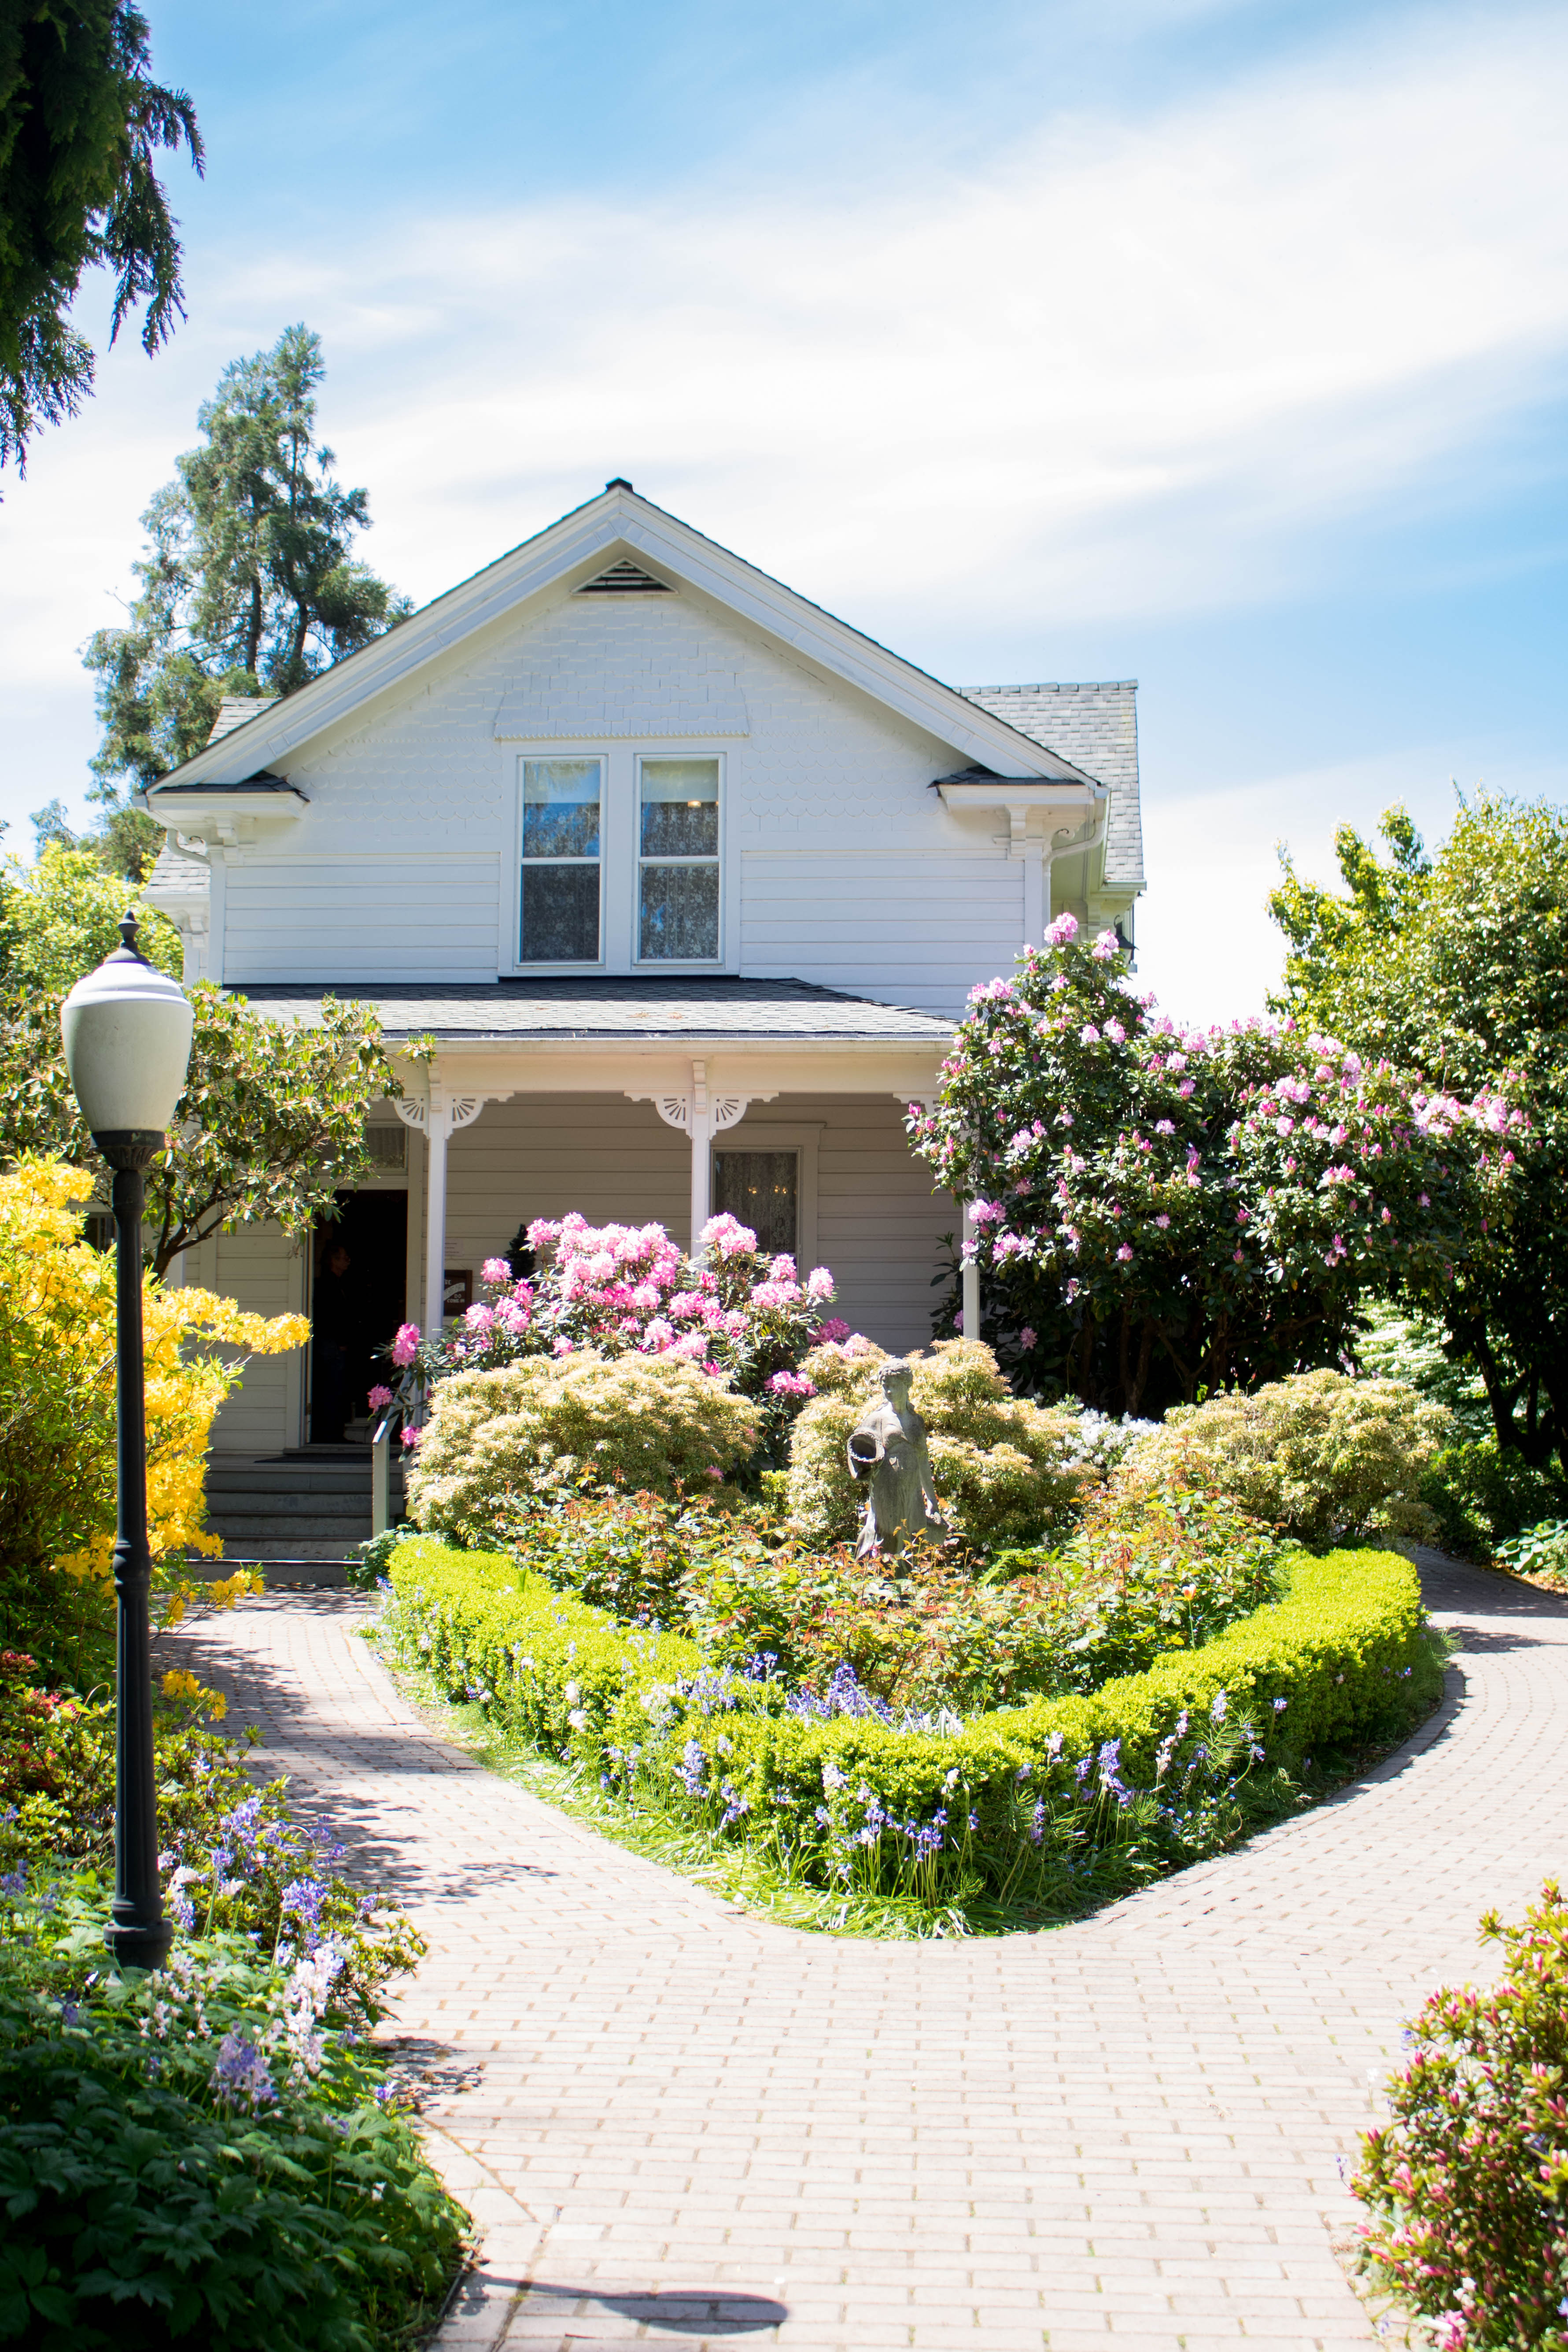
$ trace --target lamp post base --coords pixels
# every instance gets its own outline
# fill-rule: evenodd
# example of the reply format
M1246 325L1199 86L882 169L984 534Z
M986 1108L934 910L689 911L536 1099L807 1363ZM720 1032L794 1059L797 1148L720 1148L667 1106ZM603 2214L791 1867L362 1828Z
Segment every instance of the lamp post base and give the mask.
M110 1923L104 1929L103 1940L119 1969L153 1971L163 1966L174 1939L174 1923L162 1919L153 1924Z

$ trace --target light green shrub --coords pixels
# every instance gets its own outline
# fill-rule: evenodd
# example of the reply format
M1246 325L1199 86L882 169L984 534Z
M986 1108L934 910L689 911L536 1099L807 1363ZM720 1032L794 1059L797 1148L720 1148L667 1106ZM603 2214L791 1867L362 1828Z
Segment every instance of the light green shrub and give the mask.
M566 1357L525 1359L497 1370L457 1374L437 1384L427 1423L408 1475L408 1513L417 1528L469 1544L493 1539L540 1489L614 1487L670 1495L679 1485L707 1491L752 1452L760 1434L758 1406L682 1358L626 1355L608 1360L588 1349Z
M1012 1397L991 1350L974 1340L937 1341L931 1354L912 1359L911 1402L927 1423L936 1488L958 1530L974 1545L1023 1544L1065 1518L1079 1489L1082 1473L1072 1465L1078 1432L1074 1417ZM834 1344L811 1351L803 1367L819 1391L798 1417L792 1433L788 1498L792 1522L810 1543L828 1544L851 1538L865 1499L848 1472L846 1448L849 1435L878 1389L878 1367L888 1360L884 1350L852 1341L853 1354Z
M1316 1546L1375 1538L1430 1542L1437 1531L1433 1512L1421 1496L1422 1479L1449 1430L1449 1414L1406 1383L1390 1380L1358 1380L1323 1370L1287 1377L1248 1394L1235 1391L1170 1412L1160 1428L1131 1449L1112 1484L1131 1495L1165 1484L1180 1472L1231 1496L1250 1513L1304 1542Z

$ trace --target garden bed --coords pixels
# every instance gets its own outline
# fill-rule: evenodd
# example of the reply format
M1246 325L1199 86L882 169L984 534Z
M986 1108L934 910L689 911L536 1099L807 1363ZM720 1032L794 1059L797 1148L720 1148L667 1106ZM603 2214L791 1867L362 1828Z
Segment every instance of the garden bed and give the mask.
M382 1637L389 1654L437 1695L471 1709L478 1737L538 1760L534 1781L643 1830L638 1841L732 1855L748 1874L808 1897L837 1897L847 1921L885 1903L901 1931L1047 1924L1215 1852L1405 1734L1437 1698L1442 1675L1412 1566L1398 1555L1362 1549L1294 1558L1282 1598L1091 1693L1028 1696L966 1717L893 1713L843 1675L815 1693L773 1673L721 1664L688 1635L626 1622L499 1555L410 1538L393 1551Z

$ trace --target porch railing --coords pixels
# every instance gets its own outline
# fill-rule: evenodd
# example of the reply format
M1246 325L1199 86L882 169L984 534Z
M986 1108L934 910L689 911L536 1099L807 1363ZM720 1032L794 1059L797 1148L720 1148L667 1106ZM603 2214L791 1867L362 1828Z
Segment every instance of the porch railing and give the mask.
M391 1444L393 1433L401 1422L401 1409L395 1405L385 1412L372 1434L372 1477L371 1511L373 1538L385 1533L391 1523Z

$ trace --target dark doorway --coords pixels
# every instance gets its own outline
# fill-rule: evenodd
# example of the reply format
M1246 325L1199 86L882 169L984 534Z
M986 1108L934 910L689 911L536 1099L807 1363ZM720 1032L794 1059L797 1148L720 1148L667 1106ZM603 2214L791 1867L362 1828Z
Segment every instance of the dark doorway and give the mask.
M343 1443L346 1425L366 1417L370 1386L387 1380L386 1366L376 1359L405 1318L407 1194L404 1190L339 1192L334 1218L318 1227L313 1236L312 1324L310 1436L311 1444Z

